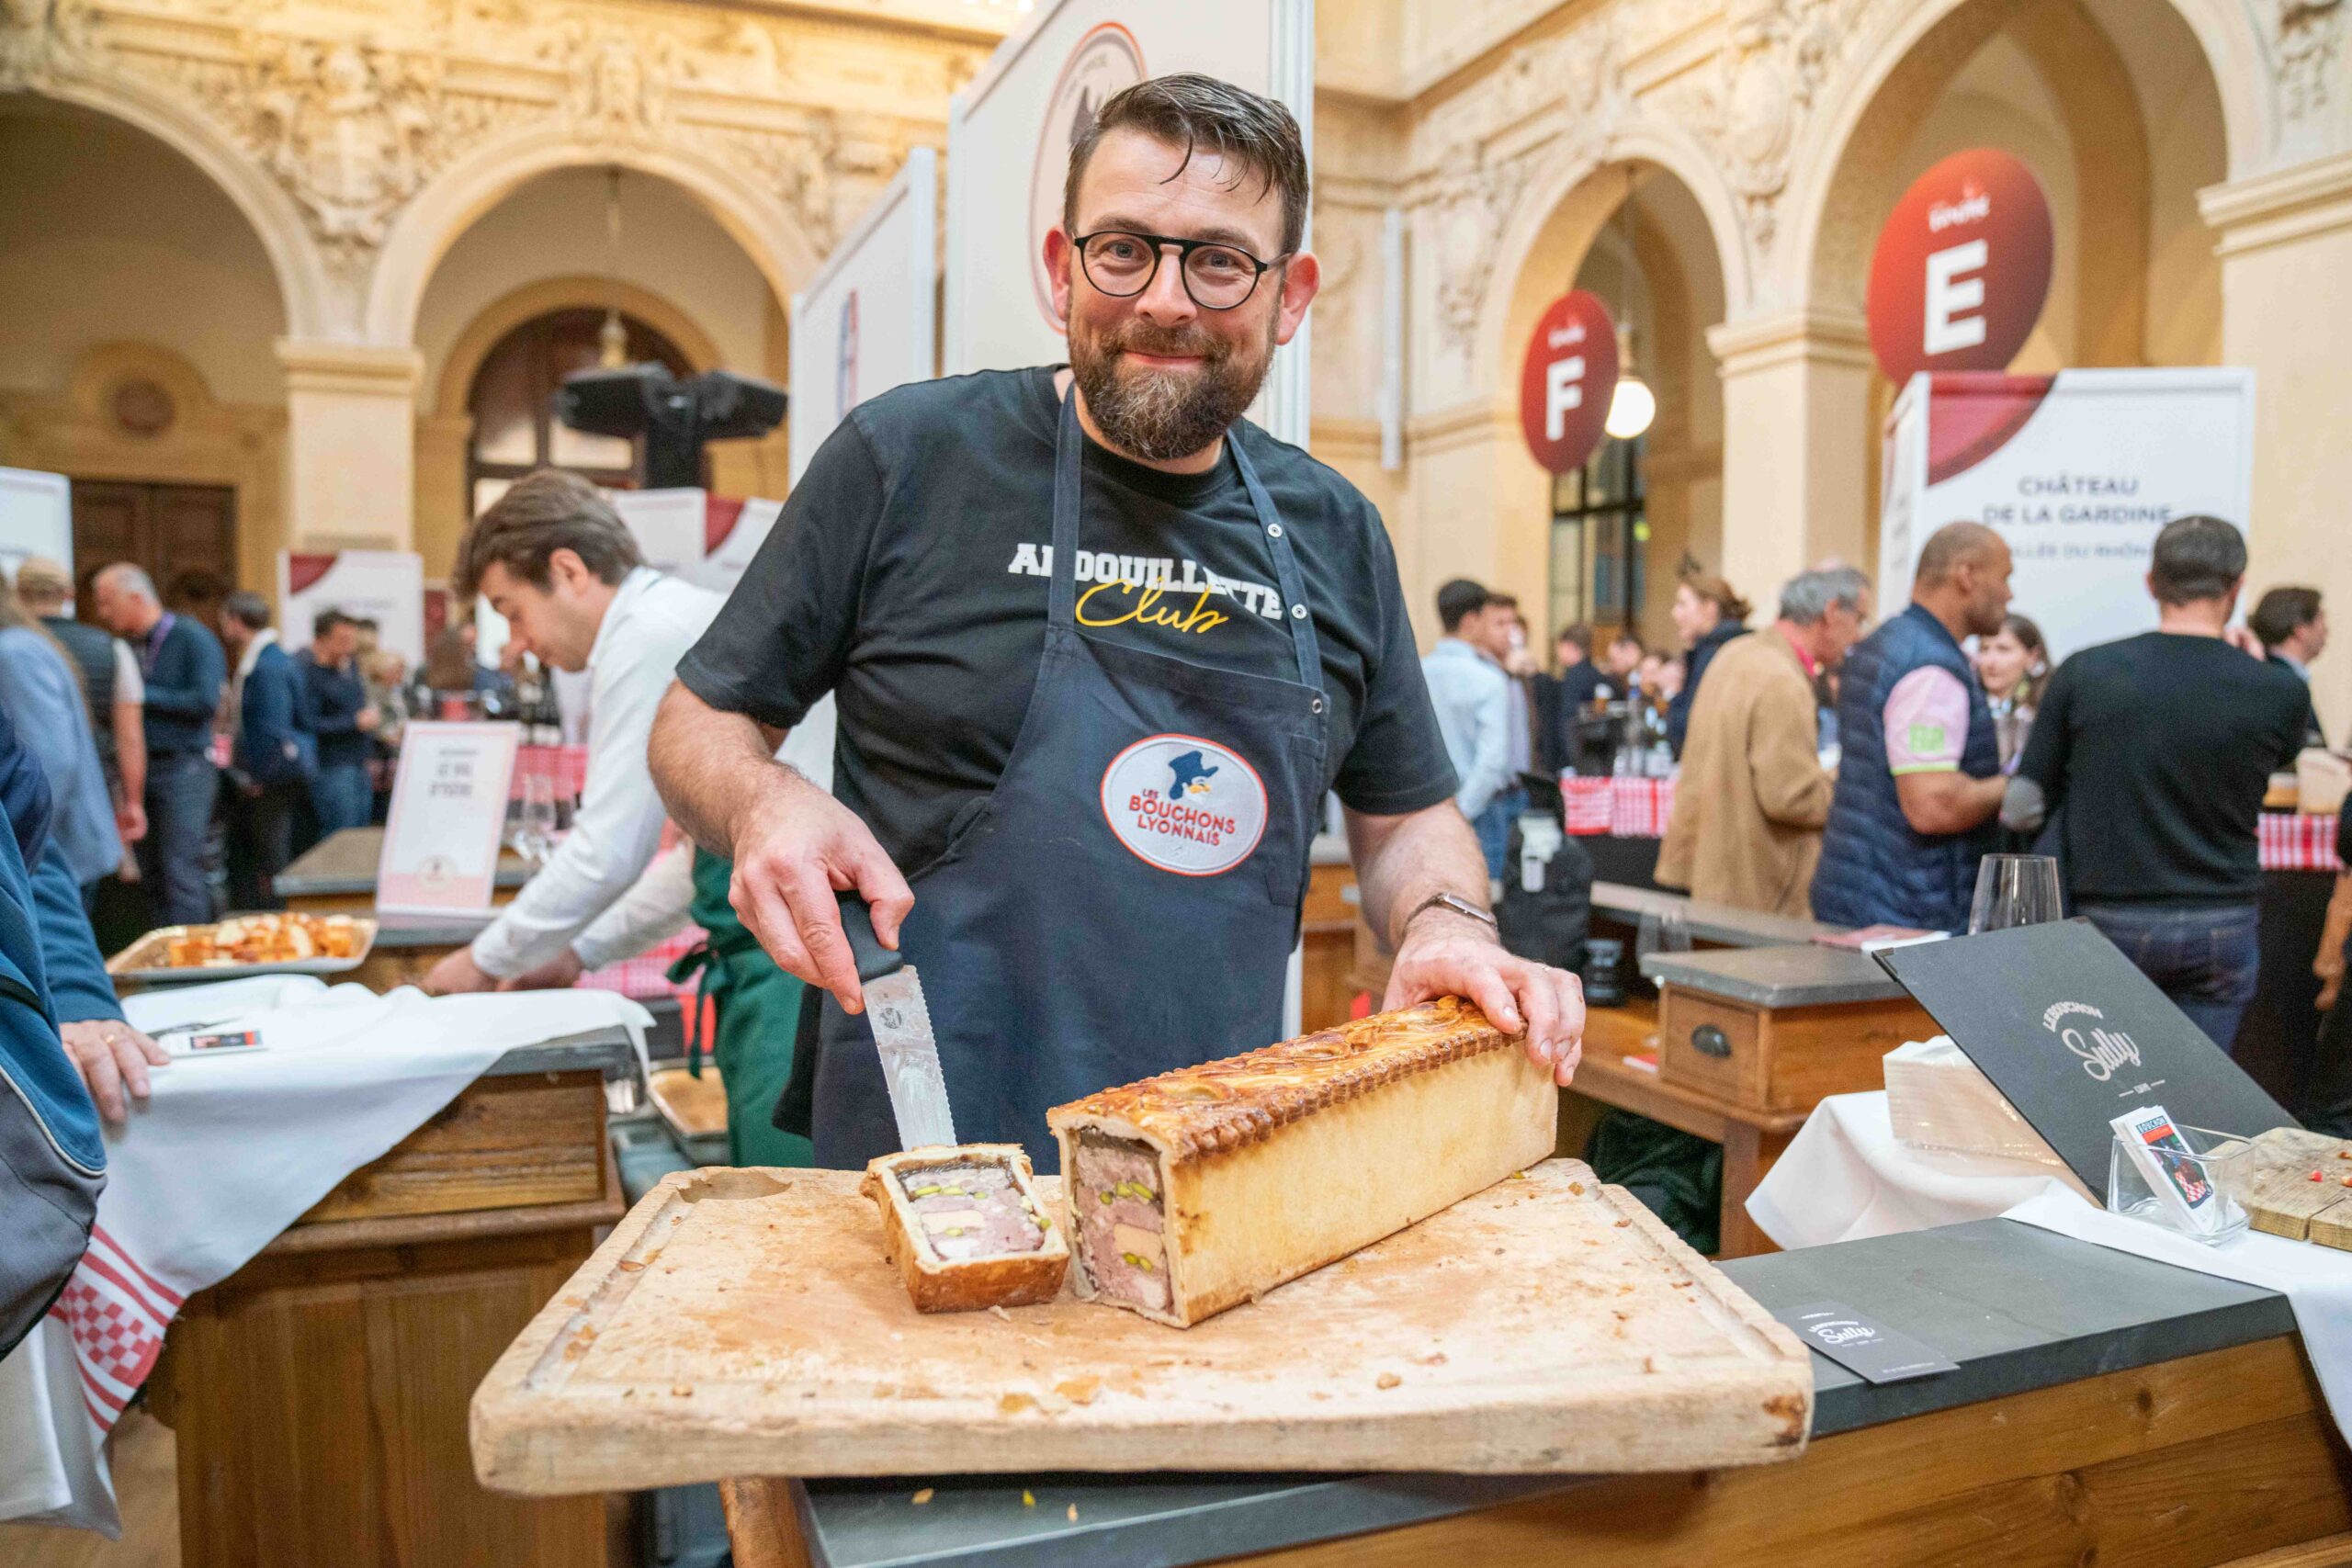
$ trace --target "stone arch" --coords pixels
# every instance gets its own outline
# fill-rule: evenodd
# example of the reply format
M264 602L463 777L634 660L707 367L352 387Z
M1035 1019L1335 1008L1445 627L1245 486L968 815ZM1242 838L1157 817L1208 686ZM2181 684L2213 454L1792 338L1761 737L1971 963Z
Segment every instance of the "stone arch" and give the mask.
M553 311L580 307L616 307L657 330L686 355L696 372L719 367L722 357L713 338L689 314L661 295L620 280L582 275L538 280L510 292L477 313L447 353L435 386L431 413L440 417L464 417L473 379L492 350L512 329Z
M155 139L191 164L226 196L248 222L270 263L279 290L288 334L296 338L334 335L334 295L324 260L297 204L284 187L208 119L185 104L126 78L62 76L30 90L120 121Z
M1597 155L1542 167L1497 241L1497 262L1481 315L1471 385L1503 388L1515 397L1516 377L1510 373L1511 355L1555 290L1534 299L1527 286L1529 263L1541 252L1565 246L1581 256L1623 194L1613 179L1599 177L1623 164L1650 165L1673 177L1692 197L1706 220L1727 310L1736 312L1752 295L1752 267L1747 241L1736 199L1722 179L1716 163L1681 129L1640 121L1621 129Z
M812 274L820 257L817 249L786 208L743 173L692 149L667 142L592 144L559 129L542 127L498 141L469 154L436 177L402 210L385 243L371 279L365 317L368 340L386 344L411 343L426 289L442 257L478 218L537 175L563 169L612 165L665 180L689 192L752 260L779 301L789 300L796 280Z
M1529 614L1547 635L1556 629L1548 593L1556 568L1552 480L1527 456L1518 437L1518 359L1543 310L1569 287L1597 288L1635 333L1634 345L1640 372L1659 396L1659 415L1642 448L1649 578L1660 581L1685 550L1713 562L1721 551L1722 392L1706 336L1748 285L1747 238L1729 192L1687 146L1643 128L1611 140L1606 161L1559 166L1533 181L1507 233L1508 272L1498 268L1490 294L1480 349L1491 359L1481 383L1495 389L1496 418L1505 428L1490 480L1498 575L1521 586L1546 584L1543 614ZM1645 636L1662 633L1664 604L1653 589L1635 609Z
M1941 82L2007 22L2027 10L2025 0L1932 0L1896 11L1860 45L1850 67L1826 83L1792 154L1791 176L1781 198L1781 231L1791 239L1774 269L1773 285L1784 299L1811 299L1825 275L1856 275L1867 265L1869 237L1840 207L1853 187L1854 156L1871 146L1870 121L1914 86ZM2221 108L2228 171L2233 177L2255 168L2276 141L2275 106L2264 89L2271 75L2242 8L2223 0L2162 0L2163 6L2194 37Z

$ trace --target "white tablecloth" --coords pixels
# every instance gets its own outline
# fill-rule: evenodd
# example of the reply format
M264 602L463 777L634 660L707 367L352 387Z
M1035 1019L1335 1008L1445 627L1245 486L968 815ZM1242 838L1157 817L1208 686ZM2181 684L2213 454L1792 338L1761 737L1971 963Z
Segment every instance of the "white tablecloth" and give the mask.
M628 1027L641 1055L645 1010L610 992L582 990L429 998L411 987L378 997L355 985L326 988L318 980L273 978L143 994L125 1003L132 1022L153 1032L195 1021L261 1031L261 1052L177 1060L154 1070L151 1100L107 1135L108 1174L88 1253L49 1316L0 1366L0 1517L119 1530L101 1442L160 1352L164 1329L187 1296L227 1278L349 1174L386 1152L450 1101L506 1050L605 1027Z
M1747 1202L1750 1217L1781 1247L1792 1248L2004 1216L2109 1248L2281 1292L2293 1309L2304 1346L2340 1429L2352 1441L2352 1254L2252 1232L2218 1247L2207 1247L2154 1224L2109 1213L2071 1177L2033 1163L1917 1150L1897 1141L1891 1130L1884 1092L1829 1097L1823 1101Z

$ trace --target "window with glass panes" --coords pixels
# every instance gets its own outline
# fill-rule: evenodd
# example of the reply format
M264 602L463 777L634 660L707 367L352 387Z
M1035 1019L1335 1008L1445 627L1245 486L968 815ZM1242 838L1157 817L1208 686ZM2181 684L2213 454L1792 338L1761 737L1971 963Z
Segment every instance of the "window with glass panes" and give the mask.
M1580 622L1605 627L1638 624L1643 610L1648 530L1645 515L1642 461L1645 443L1639 437L1630 441L1606 439L1582 469L1554 477L1550 620L1555 630Z
M563 425L555 416L555 394L566 376L598 366L605 310L592 307L552 311L514 327L495 344L475 375L468 401L474 426L469 447L469 493L477 517L518 479L543 466L565 468L608 488L638 488L643 481L640 441L585 433ZM666 337L645 323L624 314L629 363L659 362L681 376L693 373L691 366Z

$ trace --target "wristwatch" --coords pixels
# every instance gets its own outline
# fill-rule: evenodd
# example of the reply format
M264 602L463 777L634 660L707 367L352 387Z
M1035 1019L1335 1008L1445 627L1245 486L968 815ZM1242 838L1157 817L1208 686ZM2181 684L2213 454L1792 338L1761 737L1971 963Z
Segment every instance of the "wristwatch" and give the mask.
M1401 934L1422 913L1433 908L1442 908L1481 923L1498 933L1498 924L1495 916L1489 911L1452 892L1442 892L1426 899L1410 912L1398 929Z

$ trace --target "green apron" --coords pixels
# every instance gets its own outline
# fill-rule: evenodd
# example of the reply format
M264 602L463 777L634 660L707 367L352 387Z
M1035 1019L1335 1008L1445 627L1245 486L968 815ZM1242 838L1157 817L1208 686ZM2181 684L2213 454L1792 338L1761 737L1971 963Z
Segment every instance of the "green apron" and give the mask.
M731 863L698 849L694 858L692 919L707 932L707 943L679 959L670 975L678 983L700 971L699 996L711 998L715 1018L713 1054L725 1088L731 1162L739 1166L808 1167L814 1150L809 1138L776 1129L772 1115L791 1075L797 1029L802 1007L803 983L777 967L739 919L728 900ZM700 1055L690 1049L690 1068L699 1077Z

